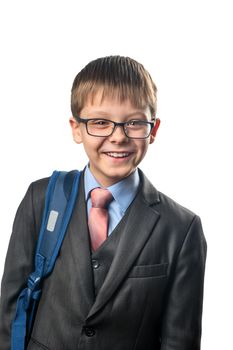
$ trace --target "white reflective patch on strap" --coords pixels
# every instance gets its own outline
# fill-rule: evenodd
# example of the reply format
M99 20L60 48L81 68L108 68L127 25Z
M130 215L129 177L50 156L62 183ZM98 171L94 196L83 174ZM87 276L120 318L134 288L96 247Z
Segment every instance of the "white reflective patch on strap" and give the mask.
M50 212L48 221L47 226L47 230L51 232L53 232L55 227L56 223L59 213L57 211L51 210Z

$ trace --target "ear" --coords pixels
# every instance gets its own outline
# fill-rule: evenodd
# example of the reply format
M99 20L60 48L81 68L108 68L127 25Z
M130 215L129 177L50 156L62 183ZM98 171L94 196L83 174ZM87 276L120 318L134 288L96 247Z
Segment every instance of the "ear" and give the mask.
M150 137L150 144L154 142L156 135L158 129L160 125L160 119L158 118L156 118L154 127L153 127Z
M80 122L79 124L74 117L71 117L69 120L69 121L71 128L74 141L79 144L82 143L82 135L80 126Z

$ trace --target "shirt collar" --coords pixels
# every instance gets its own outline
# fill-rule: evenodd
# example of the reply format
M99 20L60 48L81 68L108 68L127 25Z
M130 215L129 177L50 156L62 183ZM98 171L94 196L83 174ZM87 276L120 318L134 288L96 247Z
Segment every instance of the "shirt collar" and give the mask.
M131 203L136 195L140 181L140 180L137 168L131 175L124 179L107 188L111 193L123 212L125 212L128 207ZM97 187L101 187L101 186L90 171L89 166L85 167L84 180L85 196L86 200L88 200L90 193L93 189Z

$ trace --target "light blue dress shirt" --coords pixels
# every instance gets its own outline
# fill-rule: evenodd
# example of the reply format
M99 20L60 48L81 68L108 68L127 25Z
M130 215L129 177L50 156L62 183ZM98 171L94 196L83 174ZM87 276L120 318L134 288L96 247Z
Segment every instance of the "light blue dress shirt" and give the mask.
M140 180L137 168L131 175L115 184L107 188L111 193L113 197L113 201L110 204L108 208L109 217L108 236L112 232L124 215L127 209L132 202L136 195L139 186ZM90 193L93 189L97 187L101 187L101 186L90 171L89 166L85 167L84 180L85 198L86 200L88 217L90 210L91 206L91 202Z

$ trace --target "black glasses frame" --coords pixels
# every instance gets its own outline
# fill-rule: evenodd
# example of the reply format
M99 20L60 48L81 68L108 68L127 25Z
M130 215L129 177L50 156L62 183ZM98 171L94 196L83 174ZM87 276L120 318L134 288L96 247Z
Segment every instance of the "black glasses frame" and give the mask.
M126 122L115 122L107 119L101 118L93 118L85 119L78 116L75 118L77 122L84 123L86 126L86 130L89 135L95 137L107 137L111 136L114 132L117 126L118 126L122 127L126 136L127 137L131 139L145 139L149 137L155 124L156 120L156 119L150 122L141 120L133 120L133 119ZM113 124L114 124L114 126L112 132L108 135L104 136L100 135L95 135L91 134L88 130L88 126L87 125L89 121L94 121L97 120L101 120L109 122ZM127 124L132 121L140 121L140 123L150 125L150 129L151 128L147 136L145 137L134 137L128 136L127 132L126 125Z

